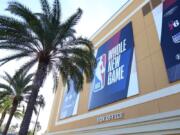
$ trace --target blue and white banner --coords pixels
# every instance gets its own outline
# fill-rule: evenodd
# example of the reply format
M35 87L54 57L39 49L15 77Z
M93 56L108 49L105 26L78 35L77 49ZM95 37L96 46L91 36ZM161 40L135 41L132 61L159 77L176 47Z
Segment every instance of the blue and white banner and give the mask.
M130 22L119 32L115 34L115 35L99 48L98 48L96 57L97 61L97 66L95 71L95 75L92 86L91 91L89 105L89 109L93 109L102 106L128 97L134 95L138 93L138 85L136 68L134 52L134 44L132 26L131 22ZM132 65L133 62L133 67Z
M169 81L172 82L177 81L175 80L180 80L180 0L165 0L163 4L163 12L162 25L161 42L161 46L163 54L166 67L168 75Z
M70 87L69 92L66 87L66 90L65 90L62 102L60 112L60 119L63 119L74 115L77 114L77 111L79 99L79 94L75 91L74 87L74 83L71 79L70 81Z

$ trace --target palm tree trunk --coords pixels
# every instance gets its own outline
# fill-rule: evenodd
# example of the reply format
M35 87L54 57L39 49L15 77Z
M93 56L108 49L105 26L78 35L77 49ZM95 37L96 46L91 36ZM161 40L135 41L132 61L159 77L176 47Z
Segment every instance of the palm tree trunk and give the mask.
M33 135L35 134L37 124L40 112L41 106L42 105L40 105L38 113L35 124L33 132Z
M2 113L0 121L0 128L2 124L7 113L6 108Z
M18 104L18 100L14 99L13 101L13 105L11 109L11 111L9 115L9 117L4 130L2 134L2 135L6 135L8 131L9 127L11 123L11 121L15 112L17 109Z
M38 95L40 87L42 86L43 82L44 81L47 74L46 72L47 70L47 64L45 63L41 63L43 62L39 63L38 68L36 73L35 78L33 83L34 87L30 96L27 106L25 114L22 122L21 125L19 133L19 135L27 135L31 119L33 113L33 109L36 102L36 99Z

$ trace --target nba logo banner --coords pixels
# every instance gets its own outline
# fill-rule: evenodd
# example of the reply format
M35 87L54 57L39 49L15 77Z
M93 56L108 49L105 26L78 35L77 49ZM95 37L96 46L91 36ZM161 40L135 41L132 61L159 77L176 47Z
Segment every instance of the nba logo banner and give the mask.
M97 62L97 66L95 70L95 75L91 88L90 98L89 105L89 109L93 109L102 106L128 97L134 95L138 93L137 78L137 74L136 72L135 61L133 66L135 70L133 70L133 75L131 75L132 65L133 56L134 52L134 43L133 38L132 25L130 21L123 29L117 33L110 39L99 48L98 47L96 58ZM131 80L131 84L133 84L134 88L132 88L132 85L129 85L130 80ZM130 93L129 89L133 90ZM134 91L135 88L136 91ZM132 80L130 77L131 76Z
M163 3L163 14L162 27L161 42L161 46L164 58L165 64L167 71L169 81L172 82L179 80L180 80L180 0L165 0Z
M96 92L103 89L105 85L105 79L106 65L106 54L105 54L101 55L101 56L97 58L97 66L95 75L94 86L94 91Z

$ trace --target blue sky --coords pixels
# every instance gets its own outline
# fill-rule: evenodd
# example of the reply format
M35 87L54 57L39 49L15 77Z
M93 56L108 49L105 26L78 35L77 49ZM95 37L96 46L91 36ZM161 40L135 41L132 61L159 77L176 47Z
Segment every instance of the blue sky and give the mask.
M84 12L80 21L76 27L79 34L84 36L89 37L107 20L112 16L112 14L116 12L121 6L125 1L129 1L127 0L59 0L61 1L62 13L62 19L64 20L74 13L78 7L82 8ZM32 11L37 12L41 11L39 0L17 0L22 3L31 9ZM7 3L13 0L0 0L0 15L10 15L8 11L4 11L7 7ZM49 0L50 3L53 3L53 0Z
M59 0L61 1L62 13L62 20L64 20L74 13L78 7L82 8L84 12L80 21L76 27L76 28L78 35L82 35L84 37L90 37L115 13L127 0ZM39 117L42 127L42 131L40 132L44 132L46 128L48 121L52 102L53 96L51 88L52 88L52 81L49 77L46 81L48 83L44 83L47 84L42 88L41 92L45 97L46 102L46 106L42 112L41 111L40 118ZM28 7L33 11L36 12L40 12L41 10L39 2L39 0L17 0L22 3ZM7 8L9 0L0 0L0 15L6 15L11 16L5 9ZM15 68L19 68L18 67L14 62L15 65L11 66L7 65L0 68L0 75L5 69L5 71L10 72L14 71ZM50 3L54 2L52 1L54 0L49 0ZM5 54L4 51L3 54ZM2 53L1 56L2 58Z

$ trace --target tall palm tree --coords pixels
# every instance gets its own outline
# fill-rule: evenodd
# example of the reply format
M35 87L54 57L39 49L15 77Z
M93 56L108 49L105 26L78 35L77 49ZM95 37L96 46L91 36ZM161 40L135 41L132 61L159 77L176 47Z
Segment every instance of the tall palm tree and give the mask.
M25 114L20 130L19 135L26 135L28 131L29 126L32 115L32 110L39 92L39 90L43 83L49 72L53 72L53 78L56 86L58 78L59 72L63 82L65 84L69 82L68 80L71 79L75 82L75 88L77 91L82 89L84 78L83 73L86 77L86 81L91 81L93 77L93 70L96 65L96 61L94 55L93 56L94 51L92 43L88 39L74 36L76 32L74 27L79 20L82 14L82 10L80 9L65 21L61 23L61 9L60 5L59 0L54 0L52 9L47 1L48 0L40 0L41 5L42 9L42 13L34 13L23 5L17 2L10 2L7 10L11 12L12 14L17 15L20 19L11 18L11 17L0 16L0 49L16 50L18 52L2 59L0 61L3 64L15 59L30 57L30 60L22 66L20 70L30 68L37 63L37 68L34 80L33 82L34 86Z
M3 95L4 97L7 96L12 99L12 106L10 112L9 117L3 132L3 135L6 135L10 125L12 119L14 115L17 110L19 104L27 97L30 90L32 90L32 84L30 83L32 79L33 75L34 74L27 74L27 71L22 71L24 72L18 72L12 77L6 72L5 71L5 75L2 77L6 83L0 83L0 88L4 89L0 91L0 95L2 96Z

